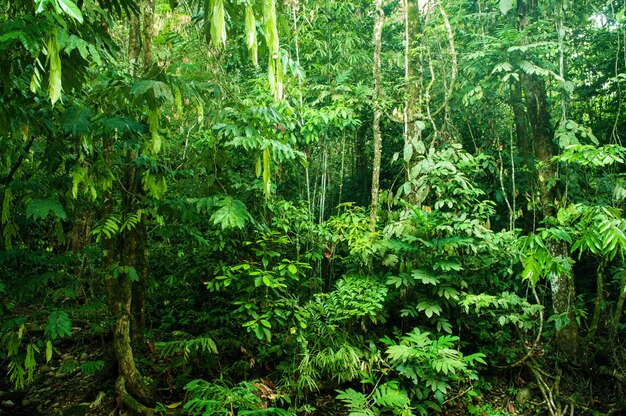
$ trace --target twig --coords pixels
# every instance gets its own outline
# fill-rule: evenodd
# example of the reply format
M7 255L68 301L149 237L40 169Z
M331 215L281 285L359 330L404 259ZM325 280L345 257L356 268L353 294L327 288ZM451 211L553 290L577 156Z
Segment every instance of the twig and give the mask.
M458 394L446 400L441 404L444 405L450 402L458 399L466 394L474 388L472 385L466 389L462 391Z

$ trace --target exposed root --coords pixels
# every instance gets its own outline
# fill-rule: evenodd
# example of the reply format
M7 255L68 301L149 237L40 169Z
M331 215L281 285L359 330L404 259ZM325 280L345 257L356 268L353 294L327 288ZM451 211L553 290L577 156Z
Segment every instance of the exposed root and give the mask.
M144 416L154 416L155 412L153 408L148 407L142 404L129 394L126 389L126 382L124 376L119 376L116 381L116 391L118 396L126 407L131 410L137 414Z

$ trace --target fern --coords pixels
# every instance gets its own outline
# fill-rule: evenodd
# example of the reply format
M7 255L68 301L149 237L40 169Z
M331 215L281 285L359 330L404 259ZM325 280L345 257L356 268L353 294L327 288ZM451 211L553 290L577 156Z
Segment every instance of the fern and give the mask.
M53 340L57 338L62 338L71 334L71 321L68 315L65 311L54 311L49 315L45 329L45 336Z
M385 285L370 278L359 276L347 276L337 282L336 289L331 293L324 295L318 295L314 305L310 304L309 307L316 309L324 315L329 323L334 323L348 321L366 317L374 323L380 322L384 322L384 318L379 314L383 308L388 291Z
M188 339L160 342L155 345L159 351L161 356L167 356L171 355L182 354L183 366L186 366L189 360L191 354L204 353L217 354L217 347L214 341L209 336L202 336L194 338L187 338L191 335L178 331L174 331L172 335L179 337L184 337Z
M409 416L413 414L410 400L406 391L398 388L398 382L392 381L376 387L372 393L368 395L358 392L353 389L341 390L335 390L339 393L336 398L344 402L346 407L350 408L349 416L375 416L383 414L392 414L402 416Z
M365 395L350 388L344 391L340 390L337 390L338 394L336 399L343 401L350 410L349 416L375 416L380 413L372 409L372 403Z
M40 219L45 219L51 214L55 217L63 220L67 219L67 215L65 211L60 203L57 199L33 199L28 205L26 211L27 217L31 217L35 220Z
M104 367L105 362L101 360L98 360L94 361L87 361L81 364L80 367L81 372L85 373L86 374L95 374L101 371Z
M283 409L272 407L267 407L261 398L261 394L255 383L244 381L232 387L227 386L215 383L211 383L200 379L196 379L188 383L185 388L188 392L190 399L184 406L185 411L189 412L190 415L200 415L204 416L221 415L229 416L235 414L240 415L257 416L266 415L289 416L292 414Z
M118 215L112 214L107 218L97 224L92 231L92 235L96 236L96 241L99 243L103 235L109 239L116 235L120 230L121 221Z
M481 358L485 356L479 353L466 358L459 350L454 347L458 340L458 336L444 335L432 340L430 333L421 331L417 328L400 338L400 344L388 338L381 340L390 346L386 350L391 366L401 375L409 379L416 384L425 384L440 402L444 401L443 397L448 391L450 387L449 381L455 381L465 379L472 379L477 376L472 368L476 362L485 363Z
M216 203L220 208L211 215L211 221L216 225L220 225L222 229L233 228L238 228L243 229L245 226L251 219L250 215L245 205L240 201L227 196Z

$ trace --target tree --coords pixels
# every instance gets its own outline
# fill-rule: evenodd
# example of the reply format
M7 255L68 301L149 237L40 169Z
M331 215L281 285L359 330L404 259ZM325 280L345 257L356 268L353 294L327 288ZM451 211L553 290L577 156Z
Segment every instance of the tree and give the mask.
M379 199L381 157L382 151L382 140L380 124L380 120L382 115L381 84L381 63L382 33L384 22L384 12L382 8L382 0L375 0L374 6L376 15L373 34L374 53L373 64L373 73L374 83L373 98L374 114L372 127L373 135L373 144L374 152L372 168L372 180L371 191L372 197L371 201L370 228L373 232L376 228L376 224Z

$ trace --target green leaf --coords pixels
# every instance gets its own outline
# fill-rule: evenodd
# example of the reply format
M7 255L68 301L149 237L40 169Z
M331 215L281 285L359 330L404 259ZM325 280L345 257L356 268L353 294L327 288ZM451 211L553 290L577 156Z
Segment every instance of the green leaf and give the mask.
M502 14L505 15L514 7L515 1L516 0L500 0L499 4L499 8Z
M251 55L251 59L255 67L258 63L258 52L257 54L258 46L257 41L256 22L251 5L246 6L245 27L246 43Z
M416 269L411 272L411 276L416 280L418 280L425 284L437 285L440 281L439 278L422 269Z
M79 22L83 24L83 17L81 12L77 5L70 0L56 0L56 2L61 9L67 14Z
M264 195L267 199L270 195L271 189L270 166L270 153L269 148L263 149L263 173Z
M441 269L439 270L446 271L458 271L462 270L462 266L460 262L458 260L454 259L445 259L447 260L442 260L437 262L433 265L433 269L436 270Z
M139 277L135 268L131 266L126 266L125 271L132 282L136 282L139 281Z
M87 361L81 364L80 367L81 372L82 372L86 374L93 374L97 373L103 369L105 364L103 360L99 360L95 361Z
M67 219L67 215L63 208L63 207L57 199L33 199L27 207L26 212L27 217L31 218L31 216L34 220L41 219L46 219L51 212L55 217L63 220Z
M210 219L214 225L220 225L222 229L233 228L235 227L243 229L251 217L245 205L240 201L227 196L217 203L217 205L222 207L212 214Z
M73 106L66 109L63 113L61 120L61 127L65 133L71 133L77 136L79 135L92 133L92 125L91 120L92 114L89 108L81 106Z
M442 309L440 305L434 302L429 300L425 300L418 303L417 307L417 310L425 312L426 316L430 318L434 315L440 315Z
M62 84L62 67L59 53L58 34L56 29L54 29L51 34L47 44L47 60L49 71L48 75L49 77L48 92L50 100L53 106L61 98Z
M46 345L46 362L48 362L51 360L53 352L53 348L52 343L50 340L47 340Z
M47 322L44 333L49 338L53 340L55 339L64 337L71 334L71 321L67 313L61 310L57 310L52 312L49 316Z
M404 161L409 163L413 155L413 151L414 149L412 144L410 143L405 143L403 154Z
M211 40L214 46L218 47L221 46L225 46L226 38L226 34L225 13L223 0L210 0L211 14L211 29L210 27Z

